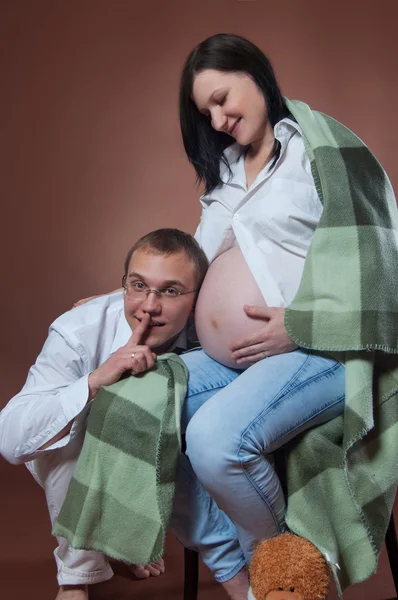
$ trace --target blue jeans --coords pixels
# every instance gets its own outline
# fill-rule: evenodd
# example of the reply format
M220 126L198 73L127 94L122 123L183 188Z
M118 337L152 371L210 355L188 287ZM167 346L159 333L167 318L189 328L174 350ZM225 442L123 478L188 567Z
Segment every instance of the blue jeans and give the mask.
M279 481L274 471L270 454L304 431L340 415L344 410L345 369L340 363L314 352L299 349L293 352L264 359L243 371L230 369L221 365L199 350L186 353L182 357L189 370L189 386L182 417L182 427L186 431L187 453L189 461L184 456L181 465L172 526L178 538L186 545L200 551L202 558L219 582L224 582L233 577L251 557L253 549L259 541L276 535L284 529L285 502Z

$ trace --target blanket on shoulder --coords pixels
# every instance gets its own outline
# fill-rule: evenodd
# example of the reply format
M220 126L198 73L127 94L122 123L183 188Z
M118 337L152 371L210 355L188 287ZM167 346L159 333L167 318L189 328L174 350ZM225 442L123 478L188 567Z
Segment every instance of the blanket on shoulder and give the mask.
M310 431L295 443L288 456L288 495L287 524L294 532L307 538L319 548L331 564L339 592L350 584L364 580L375 571L397 489L398 462L398 280L396 276L398 261L397 207L392 188L387 176L374 156L358 137L340 123L298 101L287 101L287 106L301 127L315 182L324 210L307 258L301 283L294 301L286 311L285 324L290 337L301 347L331 352L346 365L346 400L344 416Z
M169 353L158 357L155 368L140 376L125 378L113 385L102 388L93 401L87 424L87 430L83 447L72 477L64 503L53 529L53 534L67 539L73 548L98 551L108 556L128 563L142 565L158 560L164 553L165 538L173 504L175 477L180 451L180 417L187 386L187 373L185 365L177 355Z

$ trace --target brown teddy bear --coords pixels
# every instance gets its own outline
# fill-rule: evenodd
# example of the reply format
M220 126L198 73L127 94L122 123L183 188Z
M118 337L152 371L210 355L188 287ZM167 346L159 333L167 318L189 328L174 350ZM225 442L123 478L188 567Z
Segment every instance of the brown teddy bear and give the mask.
M326 561L318 549L306 539L291 533L285 533L275 537L261 542L255 550L250 568L250 581L251 587L249 591L248 600L326 600L328 592L330 579L330 571Z

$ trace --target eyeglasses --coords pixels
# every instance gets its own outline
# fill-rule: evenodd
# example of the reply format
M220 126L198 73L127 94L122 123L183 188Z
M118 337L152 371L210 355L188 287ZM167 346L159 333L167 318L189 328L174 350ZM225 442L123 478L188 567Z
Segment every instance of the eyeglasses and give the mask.
M149 296L150 293L154 293L159 300L172 300L182 296L194 293L199 290L196 289L191 291L183 292L179 291L172 287L170 287L159 289L152 289L145 285L143 282L139 281L127 282L125 274L122 280L123 287L127 296L131 298L138 298L142 299Z

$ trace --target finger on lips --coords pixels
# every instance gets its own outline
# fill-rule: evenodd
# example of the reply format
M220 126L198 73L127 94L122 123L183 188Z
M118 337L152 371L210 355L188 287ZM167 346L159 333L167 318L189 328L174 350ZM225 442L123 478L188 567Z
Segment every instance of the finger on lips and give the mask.
M138 325L133 332L131 337L130 339L130 343L134 345L139 345L150 322L151 317L149 313L145 313Z

